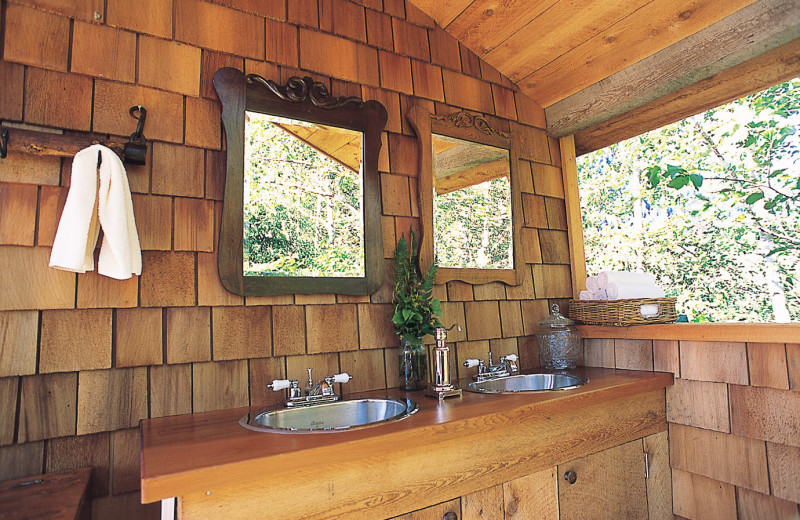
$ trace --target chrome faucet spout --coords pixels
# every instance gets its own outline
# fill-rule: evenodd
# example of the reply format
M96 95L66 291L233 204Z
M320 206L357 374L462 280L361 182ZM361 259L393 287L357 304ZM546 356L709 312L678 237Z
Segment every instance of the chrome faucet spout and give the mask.
M274 380L268 387L276 391L284 389L288 389L288 399L285 403L286 407L310 406L323 403L338 401L339 397L335 392L335 383L345 383L351 380L353 377L346 373L342 373L326 377L321 381L315 385L311 375L312 369L308 368L309 379L308 384L304 391L299 388L299 384L297 380Z
M518 372L518 364L517 366L518 355L511 354L501 357L499 364L494 365L492 359L492 353L488 352L489 366L484 364L483 360L479 359L469 359L464 362L464 366L470 368L477 367L477 372L473 379L478 382L509 376Z

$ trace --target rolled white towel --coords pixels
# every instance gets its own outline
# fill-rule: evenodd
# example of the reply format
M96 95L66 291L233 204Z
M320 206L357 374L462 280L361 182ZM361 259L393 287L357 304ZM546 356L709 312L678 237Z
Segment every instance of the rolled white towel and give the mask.
M588 276L586 282L586 287L587 291L592 292L596 291L600 289L598 280L597 276Z
M584 291L580 291L579 295L579 299L582 300L591 300L592 298L592 294L590 291L586 290Z
M598 274L598 283L600 288L605 289L611 284L619 285L647 285L645 284L655 285L656 279L654 275L649 273L639 272L611 271L603 271Z
M609 298L606 290L602 289L598 289L598 290L591 293L591 299L594 300L608 300Z
M613 300L620 299L645 298L662 298L666 295L663 290L654 284L622 284L610 283L605 289L609 299Z

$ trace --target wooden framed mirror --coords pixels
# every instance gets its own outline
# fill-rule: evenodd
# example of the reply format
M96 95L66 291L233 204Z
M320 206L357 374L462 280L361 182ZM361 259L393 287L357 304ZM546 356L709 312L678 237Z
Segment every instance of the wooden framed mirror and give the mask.
M407 116L418 137L420 154L419 190L421 225L420 267L424 272L435 262L437 266L437 283L457 280L477 284L499 281L509 285L521 285L523 263L520 244L522 223L522 204L517 170L519 158L517 139L496 129L482 116L463 111L443 116L432 114L420 107L412 107Z
M381 224L379 176L377 166L383 128L387 120L386 109L377 101L364 101L355 97L333 97L325 85L310 78L293 77L283 86L253 74L245 76L240 70L226 67L216 71L213 83L222 104L222 119L227 145L226 180L218 250L218 269L222 285L233 293L246 296L334 293L353 295L366 295L375 292L383 282L384 260Z

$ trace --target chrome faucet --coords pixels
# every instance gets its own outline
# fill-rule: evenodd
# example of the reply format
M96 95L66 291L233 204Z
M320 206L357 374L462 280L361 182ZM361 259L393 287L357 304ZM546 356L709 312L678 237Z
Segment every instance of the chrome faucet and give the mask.
M339 401L339 397L335 392L334 383L348 383L353 377L346 373L336 374L332 376L328 376L315 385L312 375L312 369L308 367L308 383L304 391L300 389L298 380L274 380L267 387L275 391L286 389L288 398L284 405L288 408L310 406L317 404Z
M462 364L468 368L478 367L474 381L479 382L509 376L518 372L518 356L514 354L507 355L500 358L500 363L496 365L493 364L491 351L488 354L489 365L485 365L483 359L468 359Z

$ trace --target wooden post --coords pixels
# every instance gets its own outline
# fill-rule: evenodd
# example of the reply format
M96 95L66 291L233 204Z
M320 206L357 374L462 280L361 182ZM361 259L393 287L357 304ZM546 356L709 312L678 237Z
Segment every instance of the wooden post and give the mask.
M577 299L580 291L585 289L586 273L586 266L580 202L574 139L571 135L559 139L562 167L562 171L566 208L571 271L573 292L573 297Z

